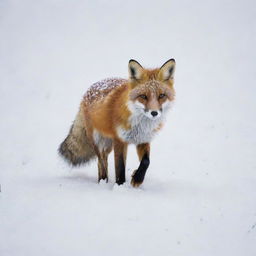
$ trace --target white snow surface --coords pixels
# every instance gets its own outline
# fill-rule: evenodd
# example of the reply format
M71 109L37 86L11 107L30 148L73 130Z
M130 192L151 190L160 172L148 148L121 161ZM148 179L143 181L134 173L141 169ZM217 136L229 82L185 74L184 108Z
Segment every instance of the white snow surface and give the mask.
M81 255L123 255L240 256L256 256L256 74L255 70L256 50L256 1L243 0L153 1L119 1L113 0L79 1L48 0L36 1L1 0L0 5L0 142L0 252L0 256ZM97 164L72 169L57 156L57 148L67 134L78 110L80 101L89 86L103 78L120 76L127 79L129 59L135 59L147 67L159 67L170 58L175 58L177 65L175 77L176 103L169 113L165 127L152 142L151 163L144 182L140 188L134 189L129 185L131 173L139 165L134 147L130 145L126 172L127 183L122 186L114 185L113 155L110 156L110 180L108 184L103 183L97 184Z

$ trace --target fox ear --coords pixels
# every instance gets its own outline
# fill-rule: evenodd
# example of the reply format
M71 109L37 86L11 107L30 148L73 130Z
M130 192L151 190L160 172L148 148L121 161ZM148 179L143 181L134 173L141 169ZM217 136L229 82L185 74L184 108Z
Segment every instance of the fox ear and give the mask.
M175 68L175 61L174 59L170 59L164 63L161 67L159 73L160 79L164 81L173 80L174 76Z
M140 80L142 77L143 71L143 67L135 60L131 59L129 62L128 66L129 74L130 79L135 80Z

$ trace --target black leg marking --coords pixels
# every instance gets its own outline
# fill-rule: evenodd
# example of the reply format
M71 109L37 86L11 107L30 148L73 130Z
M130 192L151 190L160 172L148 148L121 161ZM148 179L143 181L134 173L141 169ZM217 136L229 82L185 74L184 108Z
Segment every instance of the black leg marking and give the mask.
M125 181L125 165L127 148L127 144L123 143L123 142L118 140L114 140L114 152L115 164L116 182L119 185L123 184Z
M145 154L142 159L140 163L139 167L135 172L133 175L133 183L141 184L143 181L147 170L150 163L149 157L148 154Z
M121 154L118 158L118 163L116 167L116 182L119 186L120 185L124 183L125 183L125 168L124 159L122 155Z

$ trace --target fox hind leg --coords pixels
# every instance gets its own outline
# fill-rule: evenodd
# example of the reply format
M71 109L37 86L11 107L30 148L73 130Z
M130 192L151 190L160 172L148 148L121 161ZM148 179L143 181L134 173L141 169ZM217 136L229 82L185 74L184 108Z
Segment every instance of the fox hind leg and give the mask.
M98 161L98 182L102 181L100 180L106 180L104 181L108 182L108 156L112 149L112 147L110 148L106 148L108 149L101 151L103 152L99 152Z
M108 181L108 156L109 154L112 150L112 139L104 137L100 133L95 131L94 134L93 138L94 144L94 150L98 158L98 182L100 182L100 180L105 180L107 183Z

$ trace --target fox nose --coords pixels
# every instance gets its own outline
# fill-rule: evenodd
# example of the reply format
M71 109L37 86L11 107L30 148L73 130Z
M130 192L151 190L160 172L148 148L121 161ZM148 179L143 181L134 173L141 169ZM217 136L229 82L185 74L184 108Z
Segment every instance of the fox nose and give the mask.
M156 111L152 111L151 114L153 117L154 117L158 115L158 112Z

